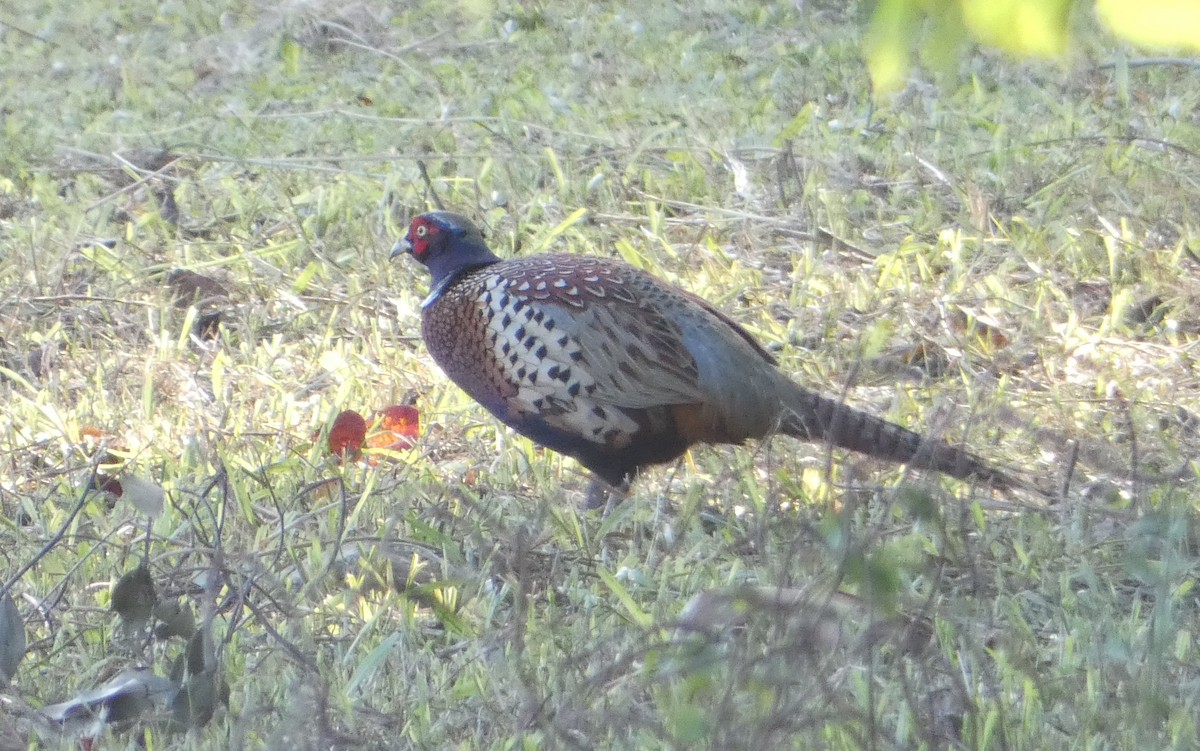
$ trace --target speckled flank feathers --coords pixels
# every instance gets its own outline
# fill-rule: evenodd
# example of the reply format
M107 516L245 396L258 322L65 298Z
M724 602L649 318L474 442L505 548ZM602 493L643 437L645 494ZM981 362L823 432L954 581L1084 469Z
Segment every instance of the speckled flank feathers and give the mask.
M969 453L806 390L779 372L774 360L742 327L701 299L618 261L569 255L545 255L502 261L489 251L477 229L466 218L444 211L418 216L396 251L409 251L433 273L433 290L423 309L422 333L431 354L450 378L509 426L550 448L574 457L611 485L621 485L647 465L673 460L695 443L737 443L779 432L945 473L1008 487L1014 481Z

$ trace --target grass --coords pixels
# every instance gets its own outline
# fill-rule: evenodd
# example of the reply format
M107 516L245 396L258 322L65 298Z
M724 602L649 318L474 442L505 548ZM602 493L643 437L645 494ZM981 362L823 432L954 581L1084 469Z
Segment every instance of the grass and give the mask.
M109 746L336 748L1194 748L1198 671L1192 484L1169 477L1196 452L1195 344L1200 90L1186 69L1125 66L1130 55L1078 18L1082 41L1065 63L1017 63L977 51L951 81L916 77L900 96L873 102L859 54L857 18L836 3L766 6L707 0L683 12L651 4L379 3L175 3L29 3L0 17L0 350L4 412L0 420L0 584L10 581L30 647L0 706L24 747L31 709L66 699L137 663L164 675L185 650L184 639L135 639L109 610L112 583L147 560L160 599L180 602L212 637L203 662L229 683L229 704L184 736L159 723L110 731ZM703 449L646 477L608 519L577 511L587 481L578 466L507 432L447 381L425 354L416 329L424 272L386 256L408 217L431 206L430 185L445 204L479 219L500 255L552 250L619 256L706 297L752 330L801 382L1055 483L1072 470L1069 493L1045 512L994 513L987 491L780 439L744 449ZM370 410L413 400L424 418L419 447L373 466L333 464L315 437L341 409ZM85 436L93 427L131 473L165 487L168 509L154 520L85 488L98 453ZM216 280L225 294L207 305L175 304L167 273L182 267ZM214 306L221 312L219 340L195 340L194 318Z

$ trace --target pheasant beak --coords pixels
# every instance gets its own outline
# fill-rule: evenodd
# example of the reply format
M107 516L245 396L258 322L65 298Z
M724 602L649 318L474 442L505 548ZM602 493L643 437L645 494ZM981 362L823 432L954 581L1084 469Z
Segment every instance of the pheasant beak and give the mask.
M393 259L402 254L411 254L413 251L413 247L410 241L405 237L396 242L396 244L392 247L389 258Z

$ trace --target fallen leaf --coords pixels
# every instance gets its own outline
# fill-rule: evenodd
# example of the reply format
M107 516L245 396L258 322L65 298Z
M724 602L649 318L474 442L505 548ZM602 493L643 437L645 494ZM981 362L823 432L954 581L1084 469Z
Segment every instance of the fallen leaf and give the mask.
M1002 349L1010 346L1010 339L1004 331L1002 323L996 318L985 311L963 307L953 311L949 321L951 329L961 335L974 335L982 342L994 349Z
M378 430L367 438L367 446L374 449L397 450L412 449L419 435L419 412L415 407L407 405L392 405L378 412Z
M230 296L225 287L214 279L186 269L174 269L167 274L165 281L173 296L173 303L176 307L185 309L193 304L200 310L208 309L228 303Z
M329 431L328 440L330 452L344 461L348 458L352 460L358 456L366 438L367 426L365 419L357 412L353 410L345 410L336 417Z

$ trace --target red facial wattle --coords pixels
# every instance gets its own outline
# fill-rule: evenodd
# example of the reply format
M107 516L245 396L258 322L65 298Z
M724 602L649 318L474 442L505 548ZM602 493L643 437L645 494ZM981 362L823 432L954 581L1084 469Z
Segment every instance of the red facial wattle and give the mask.
M438 230L418 217L412 224L405 238L412 249L412 254L417 260L421 261L425 259L430 249L430 242L432 237Z

